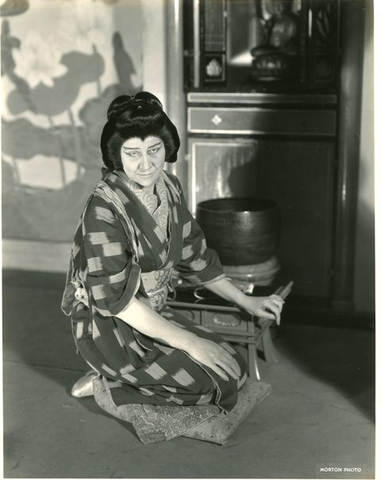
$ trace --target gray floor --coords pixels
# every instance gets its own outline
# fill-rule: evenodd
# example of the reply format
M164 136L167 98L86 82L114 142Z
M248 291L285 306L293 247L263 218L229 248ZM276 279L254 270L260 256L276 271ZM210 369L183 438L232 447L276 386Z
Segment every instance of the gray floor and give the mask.
M86 368L82 360L76 355L71 337L69 320L59 310L61 291L54 287L40 289L37 276L34 286L4 285L4 350L4 476L15 478L74 478L139 478L207 477L286 478L374 478L374 331L369 328L351 328L316 325L288 320L287 313L274 341L281 362L274 366L260 360L261 378L272 385L272 394L251 413L227 445L222 446L181 438L165 443L142 446L129 426L103 414L91 398L79 400L69 397L69 387ZM325 473L324 468L361 468L361 473Z

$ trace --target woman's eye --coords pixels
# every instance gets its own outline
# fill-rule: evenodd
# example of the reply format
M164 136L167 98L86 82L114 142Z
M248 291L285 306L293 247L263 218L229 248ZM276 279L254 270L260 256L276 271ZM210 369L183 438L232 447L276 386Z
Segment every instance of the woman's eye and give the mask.
M155 154L160 150L160 146L156 147L155 147L149 150L148 152L150 155L154 155Z
M137 158L139 156L139 152L133 151L129 152L126 152L127 155L132 158Z

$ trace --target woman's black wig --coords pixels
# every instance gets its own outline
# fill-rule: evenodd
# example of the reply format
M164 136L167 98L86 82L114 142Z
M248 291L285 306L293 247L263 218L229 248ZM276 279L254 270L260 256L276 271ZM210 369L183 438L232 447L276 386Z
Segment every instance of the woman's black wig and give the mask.
M123 144L127 139L135 137L139 138L143 140L149 136L156 136L162 140L165 148L166 156L165 160L170 163L174 163L177 159L177 155L180 145L179 135L175 126L164 112L162 105L158 98L149 92L139 92L134 96L124 95L118 97L111 102L107 113L108 121L104 127L101 137L101 147L103 162L110 170L123 170L121 155L121 148Z

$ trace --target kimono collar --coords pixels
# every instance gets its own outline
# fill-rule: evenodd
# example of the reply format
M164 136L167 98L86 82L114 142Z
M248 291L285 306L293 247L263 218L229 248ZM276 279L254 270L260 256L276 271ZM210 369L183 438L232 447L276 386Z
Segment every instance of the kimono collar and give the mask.
M153 216L163 231L166 237L168 217L168 199L163 177L162 173L154 185L154 193L149 193L142 187L127 176L124 172L120 172L123 179L127 186L136 196L140 202L145 208L149 214Z
M161 228L155 218L156 214L152 215L142 206L142 202L129 186L129 179L123 171L109 171L104 175L103 179L119 197L123 205L124 210L127 212L136 232L138 232L139 242L147 247L143 248L144 252L151 251L157 269L163 268L168 262L173 255L178 255L177 238L181 238L182 234L182 227L179 221L180 190L179 189L170 175L163 171L161 177L163 181L163 193L160 194L161 187L158 189L158 194L162 203L168 206L165 222L165 228ZM168 232L169 238L165 234Z

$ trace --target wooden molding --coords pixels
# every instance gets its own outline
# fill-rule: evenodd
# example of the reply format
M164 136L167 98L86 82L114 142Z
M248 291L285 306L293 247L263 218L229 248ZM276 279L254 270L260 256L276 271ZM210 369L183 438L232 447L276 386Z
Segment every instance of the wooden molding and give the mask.
M334 272L333 299L337 304L353 301L356 218L357 195L360 145L362 76L364 41L364 0L357 2L342 2L342 52L338 140L338 163L336 199L336 229L334 259Z
M62 273L66 272L68 267L71 247L71 243L55 243L35 241L8 239L3 239L2 263L3 269L9 269L44 272L51 272Z

